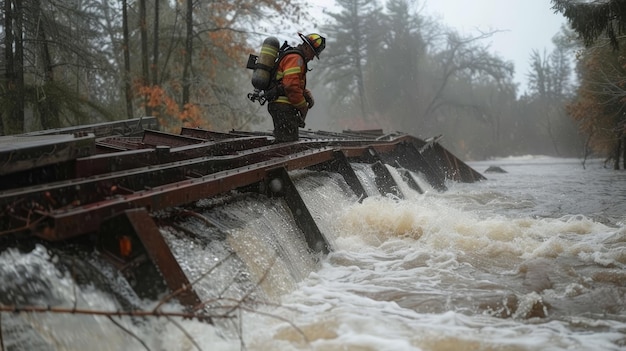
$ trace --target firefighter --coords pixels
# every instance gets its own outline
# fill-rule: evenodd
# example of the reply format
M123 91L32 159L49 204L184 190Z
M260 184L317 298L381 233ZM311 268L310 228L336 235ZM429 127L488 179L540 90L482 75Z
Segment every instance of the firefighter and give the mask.
M325 38L315 33L305 35L298 33L303 42L287 52L280 60L276 72L275 79L279 84L278 97L268 104L268 111L272 118L274 126L274 136L276 142L298 141L298 127L305 127L305 119L309 110L313 107L314 101L310 91L306 87L306 74L308 70L307 64L315 57L319 58L319 54L325 49Z

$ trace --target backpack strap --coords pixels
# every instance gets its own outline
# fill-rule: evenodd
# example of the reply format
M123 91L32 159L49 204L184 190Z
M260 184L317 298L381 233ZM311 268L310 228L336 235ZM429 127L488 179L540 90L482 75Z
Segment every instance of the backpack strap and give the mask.
M296 53L301 56L305 63L305 70L309 71L308 70L308 66L305 59L304 54L300 49L293 47L289 46L285 40L283 45L279 51L278 56L272 69L270 72L270 82L267 89L265 91L265 100L270 102L276 100L280 96L285 95L284 87L282 84L282 79L277 81L276 76L279 65L283 58L289 54Z
M296 47L292 47L287 44L287 41L285 41L279 50L278 56L274 65L273 69L270 71L272 83L270 83L270 87L274 84L279 84L280 82L275 79L278 68L280 63L285 56L292 53L296 53L300 55L304 61L305 59L304 53ZM305 62L305 70L308 70L308 66Z

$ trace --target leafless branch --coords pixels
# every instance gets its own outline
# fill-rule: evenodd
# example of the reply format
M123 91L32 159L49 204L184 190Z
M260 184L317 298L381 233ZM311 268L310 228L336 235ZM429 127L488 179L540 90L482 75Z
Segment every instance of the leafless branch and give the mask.
M5 350L3 337L2 324L2 314L0 314L0 351L4 351Z
M126 328L118 322L113 319L113 316L107 316L108 319L119 328L142 344L146 350L150 351L150 348L135 334L131 331Z
M191 289L192 286L207 276L213 271L223 264L227 260L235 254L231 252L230 254L219 261L214 265L210 269L188 285L184 285L180 288L162 299L152 311L157 312L160 307L164 304L180 294ZM194 310L198 310L195 307Z
M190 341L198 350L202 351L201 347L200 347L194 339L178 322L174 320L170 317L167 317L168 321L175 325Z
M249 312L273 318L284 322L288 324L298 332L302 337L306 343L310 343L305 333L297 326L291 321L283 317L269 313L264 312L256 310L250 309L244 306L240 306L241 309Z
M26 306L4 305L0 305L0 312L19 313L48 313L69 314L84 315L107 316L111 316L154 317L178 317L188 319L195 319L201 321L206 321L207 316L203 314L186 312L174 312L152 311L144 310L122 311L113 311L95 310L75 308L70 308L46 306Z

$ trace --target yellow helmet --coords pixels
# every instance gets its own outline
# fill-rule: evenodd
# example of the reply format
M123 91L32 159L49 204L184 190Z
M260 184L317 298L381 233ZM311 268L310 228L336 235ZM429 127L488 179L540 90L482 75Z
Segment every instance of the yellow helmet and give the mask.
M298 34L305 43L309 45L314 52L317 58L319 59L319 55L325 48L325 43L326 39L320 35L316 33L312 33L307 35L303 35L302 33L298 33Z

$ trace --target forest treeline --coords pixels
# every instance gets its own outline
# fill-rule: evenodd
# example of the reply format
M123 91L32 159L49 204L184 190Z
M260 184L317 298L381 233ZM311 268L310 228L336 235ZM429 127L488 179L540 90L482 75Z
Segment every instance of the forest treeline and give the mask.
M273 35L296 44L297 31L317 31L327 37L327 47L319 61L315 60L308 78L316 98L316 106L308 118L324 120L329 130L382 129L389 132L400 131L424 138L444 134L444 145L457 155L470 160L499 156L537 154L579 158L587 155L614 156L616 144L620 139L617 128L623 123L620 100L626 90L619 84L624 75L619 48L601 44L602 37L589 46L566 27L554 36L554 51L538 50L529 53L528 87L521 87L513 81L514 65L493 53L488 41L497 31L462 34L423 14L420 2L408 0L336 0L336 6L321 19L319 14L311 15L312 5L301 0L172 1L158 0L3 0L1 26L0 136L29 131L151 115L158 117L162 130L177 132L182 125L220 130L253 130L268 119L265 107L248 100L251 72L245 68L248 54L257 52L265 36ZM603 79L613 82L611 93L592 85Z

